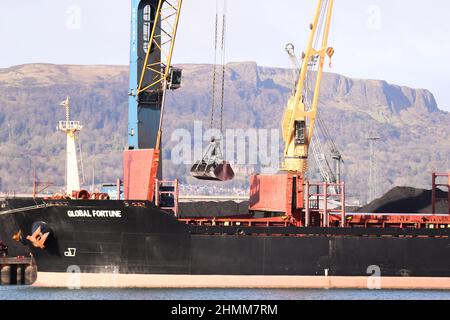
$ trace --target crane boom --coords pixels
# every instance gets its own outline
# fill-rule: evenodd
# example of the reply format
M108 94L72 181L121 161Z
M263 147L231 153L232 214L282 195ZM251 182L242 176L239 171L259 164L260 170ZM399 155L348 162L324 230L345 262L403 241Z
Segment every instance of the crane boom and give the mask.
M281 169L284 171L305 174L307 170L309 149L312 140L317 113L317 109L325 59L327 55L331 58L334 52L333 48L327 48L330 27L334 0L319 0L315 13L313 22L310 26L311 30L303 60L297 88L290 98L284 114L282 123L283 139L285 143L284 154L284 159ZM304 99L304 92L308 69L308 64L318 62L318 68L313 97L311 106L307 108ZM313 45L321 38L321 46L318 50ZM324 16L323 27L323 34L321 28L322 26L320 22L322 16Z
M171 87L173 79L172 58L179 21L182 4L182 0L159 0L156 10L155 16L151 30L149 41L146 47L146 53L137 91L138 95L147 91L151 91L155 89L161 91L161 109L157 135L154 149L159 150L161 146L161 139L166 93L167 89ZM154 61L154 58L150 59L152 51L156 46L161 52L160 61ZM154 78L146 82L147 73L156 74ZM177 85L174 89L178 88Z
M125 200L140 200L153 201L155 197L155 179L162 179L162 169L161 142L165 103L167 90L174 90L180 87L182 70L172 68L172 59L183 0L131 0L132 8L131 20L130 71L130 83L128 117L128 149L124 153L124 172L123 176L124 196Z
M129 107L129 117L128 140L129 150L150 149L160 150L162 126L164 114L166 91L176 89L180 86L181 78L181 71L172 67L172 59L183 0L132 0L132 10L131 49Z
M314 157L313 158L316 166L319 171L322 181L325 181L329 183L337 183L340 170L333 171L329 162L327 156L331 159L341 162L342 161L342 157L334 144L332 137L329 135L329 131L324 122L321 118L319 110L317 114L317 120L316 126L318 130L314 131L310 146ZM293 93L296 90L298 77L300 73L300 64L295 53L295 48L293 44L290 43L286 45L286 51L289 57L292 66L293 78L295 80L295 84L293 87ZM330 148L324 149L321 138L319 135L320 130L325 137L330 142L324 145Z

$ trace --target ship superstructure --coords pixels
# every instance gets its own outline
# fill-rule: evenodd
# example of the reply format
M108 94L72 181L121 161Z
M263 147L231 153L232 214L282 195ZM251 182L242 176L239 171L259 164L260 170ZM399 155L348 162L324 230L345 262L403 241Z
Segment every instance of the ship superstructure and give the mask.
M81 190L80 183L80 177L78 163L77 151L77 147L76 142L78 133L84 128L79 121L74 121L70 119L70 102L68 96L65 101L60 104L65 108L66 117L64 121L60 121L57 129L65 133L67 141L66 144L66 169L65 173L66 181L66 194L71 196Z

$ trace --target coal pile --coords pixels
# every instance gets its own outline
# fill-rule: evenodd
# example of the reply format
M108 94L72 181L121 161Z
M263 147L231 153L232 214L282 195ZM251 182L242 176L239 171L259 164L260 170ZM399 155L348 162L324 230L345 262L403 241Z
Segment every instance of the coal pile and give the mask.
M205 218L212 217L223 218L228 217L226 218L238 217L242 218L246 217L250 217L249 212L249 203L248 201L237 203L239 202L231 201L218 202L210 201L203 201L199 202L179 202L179 216L182 218Z
M364 213L408 213L415 214L413 213L421 214L432 213L432 190L417 189L408 187L397 187L388 192L384 196L357 210L357 212ZM436 213L441 214L449 214L449 204L447 200L440 200L436 202ZM448 193L438 189L436 194L438 198L443 198L448 199Z

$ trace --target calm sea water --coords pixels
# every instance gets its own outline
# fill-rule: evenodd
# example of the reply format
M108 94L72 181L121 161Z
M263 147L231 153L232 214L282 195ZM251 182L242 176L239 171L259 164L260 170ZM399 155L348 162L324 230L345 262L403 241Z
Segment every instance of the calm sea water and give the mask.
M0 287L0 300L109 300L342 300L450 300L450 291L412 291L390 290L262 290L244 289L240 290L232 289L228 290L216 289L215 290L209 289L85 289L79 290L57 289L52 289L32 287Z

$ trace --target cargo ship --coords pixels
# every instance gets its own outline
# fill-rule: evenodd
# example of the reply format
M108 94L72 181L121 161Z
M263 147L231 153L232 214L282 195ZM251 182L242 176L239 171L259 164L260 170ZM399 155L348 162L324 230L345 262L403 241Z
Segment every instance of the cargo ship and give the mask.
M346 211L345 183L338 181L313 182L308 180L306 174L309 148L312 138L324 61L333 55L334 49L326 47L334 1L319 1L296 87L288 104L282 126L286 145L283 165L278 175L251 175L248 208L244 210L231 210L215 216L208 211L187 215L180 211L177 181L162 181L161 176L161 141L166 91L180 88L182 71L172 67L171 62L181 10L182 0L132 0L128 146L123 155L123 176L115 184L117 199L112 200L107 193L90 193L79 186L74 136L82 127L80 123L69 119L69 99L65 101L68 117L58 125L67 135L66 193L49 197L7 198L0 201L0 239L9 241L10 255L32 255L40 274L64 274L75 272L85 275L112 274L118 275L189 276L193 287L199 280L194 276L252 276L269 279L274 276L289 282L297 277L368 277L376 270L381 277L406 277L446 279L450 279L450 212L437 214L434 209L429 214L381 213L351 213ZM233 169L220 157L218 141L212 138L210 147L204 158L193 166L192 174L201 180L225 181L233 178ZM318 66L314 98L308 107L302 94L309 68L313 63ZM433 174L433 204L437 203L438 188L450 187L450 174ZM339 205L328 206L330 199ZM321 48L315 48L313 43L319 43Z

